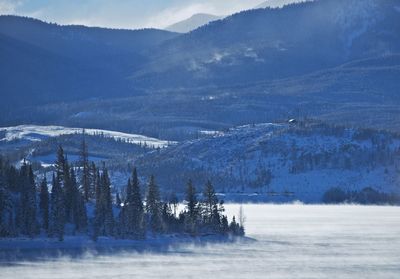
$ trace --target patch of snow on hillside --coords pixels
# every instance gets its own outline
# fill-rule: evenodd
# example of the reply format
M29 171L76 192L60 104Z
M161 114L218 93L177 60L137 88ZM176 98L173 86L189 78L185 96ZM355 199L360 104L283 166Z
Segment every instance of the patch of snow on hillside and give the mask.
M61 135L76 134L82 133L83 129L81 128L72 128L60 126L49 126L27 125L19 125L21 126L6 127L0 128L0 133L5 135L0 141L4 142L16 140L39 141L49 137L56 137ZM85 133L91 135L102 135L113 138L117 140L122 140L132 144L146 144L151 147L158 148L158 147L162 148L174 143L140 135L99 129L85 129Z
M338 129L325 126L311 126L303 129L300 125L266 123L268 124L245 125L231 129L223 133L185 142L179 145L170 147L158 153L147 154L140 162L141 168L157 172L160 185L166 185L179 189L181 183L171 176L171 169L183 174L183 180L195 177L211 179L215 184L217 190L226 193L236 194L240 193L247 194L257 192L263 195L265 199L269 198L269 193L274 196L286 196L306 202L320 202L323 195L330 188L339 187L346 191L359 191L368 187L387 193L400 193L400 184L395 164L390 162L395 161L400 151L400 139L376 132L362 136L358 131L351 129ZM154 160L158 162L158 169L154 170Z

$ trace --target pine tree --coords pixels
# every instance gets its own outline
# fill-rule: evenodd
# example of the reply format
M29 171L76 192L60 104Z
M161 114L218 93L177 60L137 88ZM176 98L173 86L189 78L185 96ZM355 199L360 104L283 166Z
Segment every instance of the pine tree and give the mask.
M199 212L198 203L196 195L196 190L191 180L189 180L187 185L186 196L187 205L186 206L187 215L185 219L186 223L185 225L187 231L193 234L197 233L198 218Z
M59 181L62 182L64 194L65 208L65 212L66 222L69 223L73 223L74 219L74 206L76 194L76 183L75 179L75 175L72 167L70 168L67 160L66 158L65 167L65 168L63 172L63 176L61 177L64 179Z
M234 216L229 226L229 232L235 236L244 236L244 227L240 225L240 224L236 222L236 220L235 216Z
M164 233L173 231L176 224L175 223L175 216L174 216L171 208L168 203L162 202L161 203L161 218L163 227L163 231Z
M36 187L33 174L32 167L24 162L20 170L20 175L21 179L20 181L21 185L20 200L20 206L18 220L18 226L20 229L21 233L33 237L38 231L36 215Z
M57 237L61 242L64 238L65 216L65 204L63 195L64 195L63 191L60 184L60 178L53 175L52 189L51 196L51 206L50 223L49 221L50 227L50 235Z
M114 220L112 208L111 187L107 169L104 166L102 173L97 179L96 192L96 196L95 219L94 229L96 237L98 235L110 236L114 234Z
M2 167L2 163L0 159L0 237L4 237L11 236L13 232L12 223L13 214L12 213L13 204L12 203L11 194L7 188L3 171Z
M17 199L13 198L13 192L15 193L19 187L16 186L18 178L18 173L14 166L10 166L0 155L0 237L6 237L15 236L17 233L17 229L15 225L16 221L16 209L20 207L17 201Z
M90 166L89 167L89 199L95 199L96 197L96 184L97 170L96 166L94 162L91 162Z
M148 191L146 199L146 210L148 223L150 230L154 233L158 233L162 231L161 209L160 196L159 190L157 184L156 186L155 180L153 175L151 175L150 180L148 186Z
M227 217L225 215L221 217L221 234L225 235L229 233L229 226Z
M90 169L88 157L88 148L85 139L85 130L83 130L82 137L82 141L80 151L80 166L82 169L81 183L82 185L84 196L85 201L88 202L90 197L91 197L90 184Z
M71 166L70 175L70 181L69 179L70 187L70 192L71 198L70 196L71 210L72 222L73 222L77 231L81 231L85 228L87 223L87 219L86 208L84 203L84 199L81 193L78 188L75 172L73 168Z
M88 220L87 215L86 207L84 197L79 191L78 193L77 200L76 217L77 215L76 222L76 228L77 230L82 232L83 231L86 229Z
M123 213L124 234L128 237L138 239L143 239L145 236L144 211L143 205L137 172L135 167L132 173L132 180L129 178L127 188L126 200L124 204Z
M173 208L173 215L176 216L177 214L177 209L179 204L179 200L175 192L171 192L168 198L169 205Z
M40 190L40 201L39 208L40 206L41 224L42 228L46 231L48 231L49 227L49 195L46 177L46 175L45 175L41 183Z
M221 231L221 217L224 210L223 201L219 202L213 186L209 180L205 186L203 193L204 198L203 205L203 218L205 223L213 232L217 233Z
M55 164L56 174L60 180L61 181L65 180L64 179L64 172L66 168L66 159L64 155L64 151L61 145L59 145L57 152L57 156Z
M218 204L218 199L215 192L214 188L211 182L207 180L203 193L203 199L204 197L203 204L203 215L207 223L211 223L213 212L214 207Z
M103 168L103 182L102 184L103 188L102 193L103 193L105 216L105 234L108 235L113 235L114 233L114 220L112 206L111 188L111 184L107 169Z

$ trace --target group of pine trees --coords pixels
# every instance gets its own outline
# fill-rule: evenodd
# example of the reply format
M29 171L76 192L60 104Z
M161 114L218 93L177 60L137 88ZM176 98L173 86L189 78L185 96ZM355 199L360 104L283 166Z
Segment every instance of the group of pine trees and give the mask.
M33 237L40 235L57 238L62 241L65 235L86 234L96 239L100 236L106 236L130 239L144 239L150 235L169 234L174 233L195 236L210 234L244 236L244 230L243 225L236 222L234 217L230 224L224 213L223 202L218 200L215 190L210 182L205 185L202 198L198 195L192 181L188 182L185 199L187 203L184 209L178 214L176 210L178 202L176 196L166 201L161 199L160 189L156 183L154 176L151 176L145 189L141 187L136 169L134 168L123 195L112 193L110 178L106 167L99 168L93 163L89 163L87 147L83 140L79 165L70 164L61 145L58 150L50 185L45 175L37 185L35 176L30 165L25 161L19 169L9 164L5 160L0 158L0 237L10 237L22 235Z

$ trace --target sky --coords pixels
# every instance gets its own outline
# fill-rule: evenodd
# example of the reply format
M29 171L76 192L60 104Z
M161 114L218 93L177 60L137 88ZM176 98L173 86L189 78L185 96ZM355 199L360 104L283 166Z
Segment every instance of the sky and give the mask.
M228 15L242 10L251 9L266 0L0 0L0 14L9 14L25 16L37 18L49 22L55 22L61 24L77 24L91 26L98 26L102 27L135 29L152 27L157 28L164 28L179 21L186 19L197 13L207 13L217 15ZM268 0L274 2L290 2L290 0Z

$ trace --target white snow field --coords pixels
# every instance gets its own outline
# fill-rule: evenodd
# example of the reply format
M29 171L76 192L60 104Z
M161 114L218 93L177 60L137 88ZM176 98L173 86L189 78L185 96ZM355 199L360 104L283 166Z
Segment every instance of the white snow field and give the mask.
M400 207L380 206L361 206L353 205L333 206L293 204L289 205L264 205L247 204L243 206L246 217L246 227L248 236L258 240L254 242L209 244L204 246L190 245L177 246L158 252L136 252L128 251L109 254L101 254L88 253L79 257L44 258L36 261L17 261L0 264L1 279L22 278L66 278L210 278L222 279L229 278L270 278L274 279L303 278L337 278L390 279L400 278ZM240 206L227 204L226 208L229 215L237 214Z
M54 137L69 134L77 134L82 133L83 129L81 128L74 128L59 126L49 126L27 125L18 125L20 126L6 127L0 127L0 142L4 142L16 140L36 141L40 141L48 137ZM125 133L114 131L98 129L85 129L85 133L92 135L102 135L134 144L145 144L151 147L157 148L165 147L174 142L165 141L141 135Z

